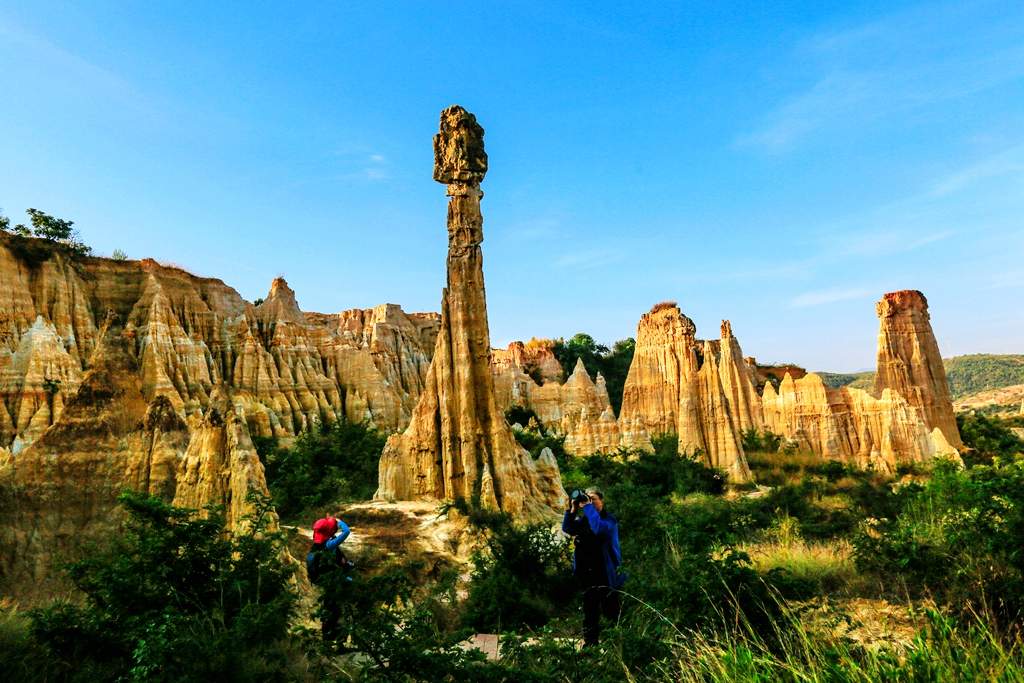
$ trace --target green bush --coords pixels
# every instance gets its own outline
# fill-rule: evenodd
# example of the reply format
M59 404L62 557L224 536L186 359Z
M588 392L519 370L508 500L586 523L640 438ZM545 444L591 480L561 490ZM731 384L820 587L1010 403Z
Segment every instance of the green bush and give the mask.
M930 593L955 609L986 611L1006 624L1017 623L1024 612L1024 463L1012 463L1001 466L978 466L962 472L949 462L936 466L931 480L924 486L909 493L902 511L894 518L866 521L854 539L857 568L904 586L913 594Z
M965 445L974 450L972 462L991 463L993 458L1008 458L1024 454L1024 441L1008 428L1010 423L998 418L972 413L962 413L957 415L957 425Z
M568 568L571 556L571 545L559 534L553 533L550 525L542 523L523 525L515 524L507 514L483 510L459 501L455 507L468 516L469 522L485 542L472 558L473 569L463 616L464 623L478 631L501 632L542 626L574 600L575 587Z
M379 460L386 438L366 423L354 423L343 419L332 423L321 423L299 436L290 448L280 448L274 439L253 439L265 467L267 481L275 507L282 518L290 519L312 508L342 501L363 500L371 498L377 489Z
M30 218L31 230L22 223L11 228L7 217L0 217L0 229L11 236L11 248L23 260L34 266L49 258L55 247L76 258L91 256L92 249L81 241L77 232L73 227L74 222L54 217L32 207L25 211ZM29 236L33 236L42 242L32 240Z
M774 453L779 451L783 440L781 436L775 434L768 430L759 431L754 427L744 431L741 436L743 449L747 452L757 452Z
M296 599L290 587L291 567L282 563L283 540L265 529L267 500L257 500L257 513L250 520L253 530L244 534L224 533L224 517L212 508L205 517L140 494L126 493L119 498L129 515L122 532L108 547L94 550L87 558L67 565L67 572L84 597L84 603L59 602L31 613L33 639L48 651L38 665L48 673L42 678L79 681L127 679L152 681L267 680L283 671L282 647Z
M567 340L562 338L556 339L552 350L567 377L574 371L577 360L582 359L592 378L599 372L604 376L612 409L618 414L620 410L625 382L635 350L635 340L631 338L620 340L614 343L611 348L596 342L592 336L581 332Z

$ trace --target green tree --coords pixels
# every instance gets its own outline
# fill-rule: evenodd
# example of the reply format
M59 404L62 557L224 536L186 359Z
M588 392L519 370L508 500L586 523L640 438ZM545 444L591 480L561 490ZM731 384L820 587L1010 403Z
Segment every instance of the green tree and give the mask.
M625 381L635 350L635 340L631 338L616 341L611 348L596 342L592 336L581 332L567 340L557 339L552 350L567 377L572 373L578 360L582 360L589 373L594 377L599 371L605 379L610 401L616 413L620 411Z
M281 561L284 545L281 535L266 531L268 499L257 499L250 531L241 535L224 531L224 515L212 508L205 515L169 505L157 498L126 492L120 498L129 518L108 548L99 549L66 567L71 579L84 596L84 603L60 602L32 613L34 639L49 650L45 665L54 680L241 681L281 678L284 662L281 650L296 598L290 586L291 567Z
M343 419L332 423L321 423L301 434L290 448L279 448L273 439L256 439L256 446L265 467L268 484L276 508L283 518L289 519L311 508L345 500L365 500L371 498L377 487L379 459L385 443L385 436L365 423L355 423Z

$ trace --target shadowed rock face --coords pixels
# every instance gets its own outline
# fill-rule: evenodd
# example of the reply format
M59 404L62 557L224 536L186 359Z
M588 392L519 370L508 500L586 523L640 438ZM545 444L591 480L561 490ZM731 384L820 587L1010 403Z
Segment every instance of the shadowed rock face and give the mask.
M406 432L389 438L380 462L380 486L376 497L388 499L479 499L482 504L525 517L542 517L554 514L564 496L556 463L550 455L535 462L516 442L496 399L490 361L491 353L482 265L483 220L480 209L481 192L479 186L488 167L483 145L483 131L472 114L456 105L441 112L440 132L434 139L435 162L434 179L447 184L448 220L447 286L442 295L441 324L425 387Z

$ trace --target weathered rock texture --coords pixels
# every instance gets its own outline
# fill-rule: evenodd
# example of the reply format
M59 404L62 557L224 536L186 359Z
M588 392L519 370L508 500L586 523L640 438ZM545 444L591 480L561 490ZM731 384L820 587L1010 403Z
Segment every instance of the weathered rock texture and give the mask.
M290 437L317 421L330 421L342 416L369 421L386 431L405 428L423 386L440 322L438 314L405 314L398 306L387 304L371 309L356 309L333 315L302 312L285 280L276 278L265 301L253 307L220 280L201 278L150 260L121 262L94 258L72 265L60 253L31 266L18 258L0 236L0 426L0 447L19 452L59 419L69 396L73 396L98 344L98 327L111 311L138 364L137 373L146 401L165 396L182 419L208 408L213 388L223 386L253 435Z
M581 365L563 385L553 378L540 384L532 379L527 365L537 366L536 353L526 362L522 350L514 343L507 352L496 352L494 367L499 400L506 407L516 404L533 409L546 428L565 435L567 451L581 455L624 447L650 449L653 436L677 434L681 453L701 452L707 464L726 470L734 482L750 477L741 443L744 431L767 429L820 456L893 472L902 463L922 462L938 456L958 457L956 449L962 446L956 427L943 367L928 317L926 300L919 292L895 292L884 296L877 307L880 320L878 385L872 393L852 388L829 389L818 375L793 365L759 366L753 358L744 358L728 321L723 321L719 340L697 340L695 325L672 303L659 304L640 319L635 355L625 384L621 416L615 421L600 376L595 386Z
M441 112L440 132L434 137L434 179L448 186L448 222L447 286L442 295L441 322L432 362L408 430L389 438L380 462L379 499L479 499L482 504L520 516L538 517L551 515L564 497L557 465L551 455L534 461L516 442L497 400L490 359L491 352L482 266L483 219L480 209L481 191L479 186L488 168L483 143L483 131L472 114L456 105Z
M921 292L914 290L903 290L885 294L876 307L880 323L877 364L874 394L879 397L885 389L891 389L900 394L913 406L920 408L929 429L939 429L950 444L956 447L962 446L954 414L944 366L931 326L927 300Z
M290 437L317 421L366 420L391 431L407 424L425 379L440 322L438 314L406 314L393 304L329 315L302 312L285 280L275 280L266 301L255 307L218 279L201 278L154 261L70 260L56 250L47 258L28 258L7 237L0 235L0 488L0 586L29 586L45 577L52 556L74 548L63 539L107 531L117 522L116 496L124 487L150 492L181 505L200 507L210 503L224 504L229 523L236 526L245 514L247 491L266 492L262 469L250 436Z
M567 452L580 455L614 451L619 447L620 439L619 427L610 403L605 381L599 372L593 381L581 360L565 383L561 382L561 367L551 351L550 344L533 340L524 348L523 342L513 342L507 350L492 351L492 368L499 407L504 411L513 406L520 406L532 410L546 429L555 434L565 436L565 447Z
M752 384L752 373L726 320L722 322L721 339L713 341L696 340L696 326L673 302L658 305L642 317L638 327L636 351L625 383L620 423L623 444L629 447L650 448L651 437L668 434L678 434L680 452L692 453L700 451L708 465L724 469L732 481L747 481L750 475L741 445L742 430L761 425L759 398Z
M930 324L925 296L918 291L899 291L884 295L876 308L880 321L877 379L873 393L849 387L829 388L814 372L799 378L787 375L777 391L769 383L765 384L763 395L764 420L767 428L795 442L805 449L827 458L840 460L893 472L899 464L925 461L937 457L959 458L957 450L962 444L956 425L942 361Z

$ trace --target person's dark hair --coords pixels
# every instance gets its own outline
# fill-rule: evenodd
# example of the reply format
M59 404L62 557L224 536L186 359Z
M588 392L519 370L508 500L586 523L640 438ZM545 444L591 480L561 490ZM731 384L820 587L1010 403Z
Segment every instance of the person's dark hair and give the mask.
M588 495L595 495L603 501L604 497L603 492L599 489L595 487L592 487L585 490Z

